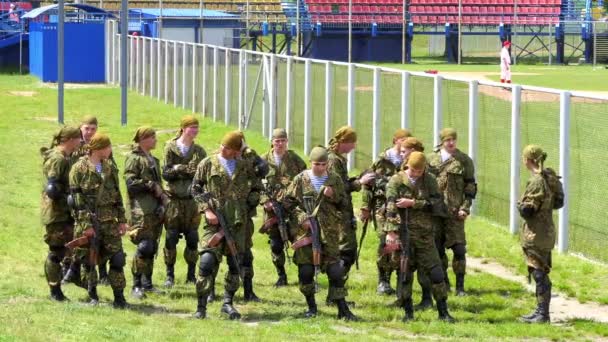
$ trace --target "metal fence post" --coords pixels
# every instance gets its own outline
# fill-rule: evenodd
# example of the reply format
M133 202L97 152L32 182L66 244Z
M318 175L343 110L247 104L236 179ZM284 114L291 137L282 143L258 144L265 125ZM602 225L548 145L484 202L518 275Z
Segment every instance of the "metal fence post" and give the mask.
M156 75L154 74L155 66L158 62L155 58L155 52L153 47L154 47L155 40L154 38L150 38L150 67L149 71L150 75L150 81L149 83L150 87L149 96L152 97L156 96L155 95L156 77Z
M135 62L134 60L137 56L137 52L133 53L133 49L137 50L136 43L136 38L132 37L128 37L128 49L129 67L128 87L132 89L133 87L135 76Z
M469 83L469 115L468 119L469 123L468 140L468 151L469 157L473 160L474 169L477 170L478 130L478 80L471 80ZM475 215L476 208L475 203L471 209L471 213Z
M380 83L381 71L379 67L375 67L373 74L373 92L372 115L372 160L376 161L378 157L380 146L380 127L379 123L380 109L381 94L380 93Z
M238 78L238 125L240 131L244 129L243 121L244 117L244 104L247 102L243 99L245 82L244 76L244 72L245 50L239 50L239 55L238 61L239 59Z
M569 92L563 91L560 95L560 143L559 150L560 158L559 171L562 177L562 180L564 192L564 206L559 210L558 225L558 253L567 253L569 246L569 193L569 164L570 142L570 106L571 96Z
M276 94L276 75L275 71L276 67L276 55L271 53L270 57L269 82L268 81L269 113L268 138L271 139L273 130L276 126L276 105L277 101Z
M347 107L347 114L348 118L347 124L351 127L355 128L355 67L353 63L349 63L348 68L348 84ZM354 158L355 154L351 152L348 156L347 165L349 170L354 167Z
M286 74L286 98L285 119L285 123L286 127L285 128L287 132L288 137L290 137L292 132L291 131L291 120L293 105L293 80L292 76L293 64L293 57L287 57Z
M179 73L178 66L179 68L178 57L178 43L177 41L173 41L173 103L174 107L177 107L178 103L178 77Z
M510 210L509 223L510 231L513 235L518 232L518 224L519 220L518 216L517 203L519 196L520 174L520 117L521 95L521 86L515 84L512 88L511 139L510 182Z
M268 100L269 102L268 95L268 74L267 76L269 66L268 65L268 56L263 54L262 59L262 131L262 135L266 137L268 134Z
M217 121L218 111L218 77L219 65L218 67L219 52L217 46L213 46L213 70L212 79L213 85L212 102L212 116L214 121Z
M311 66L311 62L308 58L305 62L304 93L304 152L307 156L311 149L311 140L312 118L312 101Z
M147 55L147 46L146 41L149 39L146 37L142 37L142 86L141 91L142 95L146 95L146 84L147 68L146 63L148 62Z
M409 128L410 126L409 118L410 106L409 98L410 94L410 73L406 71L402 71L401 107L401 128Z
M433 129L433 146L436 146L440 144L439 137L439 133L442 127L442 80L443 78L438 75L434 77L434 106Z
M109 21L105 21L104 24L104 32L105 56L104 54L105 62L105 82L108 83L110 82L110 28L111 22Z
M231 65L230 58L231 54L229 49L225 49L225 59L224 70L225 68L224 77L224 123L229 126L230 120L230 112L231 96L230 92L231 88Z
M207 81L208 77L207 68L207 46L203 44L202 49L202 81L201 94L202 92L201 101L201 112L203 116L207 116Z
M143 37L137 36L138 37L134 37L135 47L136 52L135 61L133 67L135 75L135 83L131 85L131 89L137 92L139 92L140 87L141 75L140 69L141 65L142 49L141 42Z
M165 41L165 54L164 65L165 69L164 74L164 100L165 104L168 104L168 78L169 72L168 74L169 68L169 41Z
M325 71L325 107L324 130L324 141L328 142L331 137L331 114L333 90L333 64L327 61Z
M162 70L161 65L163 65L162 54L161 55L162 45L162 40L160 39L156 39L157 44L157 50L156 73L157 91L156 95L158 100L160 100L162 95L161 94L161 72Z
M197 82L197 51L198 47L196 44L192 44L192 96L191 100L192 104L192 113L196 113L196 104Z
M182 108L186 109L186 101L188 92L187 89L187 47L188 45L184 42L182 45L182 100Z

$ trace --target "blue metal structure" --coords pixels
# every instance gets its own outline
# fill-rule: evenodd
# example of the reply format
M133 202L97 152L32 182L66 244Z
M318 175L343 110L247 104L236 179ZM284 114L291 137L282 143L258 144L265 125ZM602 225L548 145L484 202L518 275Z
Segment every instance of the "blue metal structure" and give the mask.
M64 81L69 82L85 83L90 82L105 82L105 46L104 33L105 19L113 16L104 10L92 6L77 4L66 4L66 9L72 9L72 11L66 11L65 26L65 70ZM23 18L29 22L30 45L29 56L30 72L45 82L57 82L57 5L50 5L29 11Z

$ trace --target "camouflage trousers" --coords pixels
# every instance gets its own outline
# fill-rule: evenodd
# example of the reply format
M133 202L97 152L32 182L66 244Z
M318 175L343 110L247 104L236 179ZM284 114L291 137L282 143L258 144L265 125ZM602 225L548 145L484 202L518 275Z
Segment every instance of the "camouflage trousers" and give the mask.
M137 246L138 246L131 265L131 271L134 276L144 275L151 276L153 272L154 256L156 255L158 248L158 241L162 232L162 222L157 215L153 214L142 215L138 215L132 212L131 219L131 229L128 234L131 242ZM150 247L145 248L145 251L141 251L140 245L151 244Z
M441 268L441 263L432 232L422 232L410 231L409 256L408 254L407 270L404 275L400 273L400 267L401 251L394 252L390 255L392 270L396 271L399 275L398 279L397 294L398 301L403 304L404 302L412 297L412 287L414 276L416 269L424 275L428 275L433 268ZM443 282L432 284L432 293L435 300L442 300L447 299L447 284Z
M215 285L215 279L224 256L226 256L229 268L225 275L224 282L225 291L229 293L235 293L238 289L240 285L240 276L236 270L235 266L228 247L224 239L217 245L213 247L208 245L212 238L219 230L219 226L206 224L203 228L203 235L199 243L199 253L201 256L201 266L197 277L196 286L196 291L198 296L207 296L213 289ZM248 232L243 224L236 224L231 231L240 259L249 251L244 247L248 238ZM201 272L202 266L202 256L208 253L212 254L216 261L211 274L205 275Z
M124 270L126 255L123 250L122 241L117 222L110 221L106 222L102 222L98 228L98 232L97 241L99 249L98 259L96 261L90 260L89 247L74 249L75 257L80 260L83 269L81 283L91 287L97 286L98 277L95 267L95 263L102 263L109 262L108 280L111 287L116 290L120 290L126 288L126 282ZM81 237L86 228L78 224L75 238Z
M73 239L74 231L74 222L57 222L45 225L46 232L44 238L45 243L49 246L49 251L44 265L46 279L49 285L54 286L59 284L63 276L62 271L62 262L65 268L70 264L72 260L70 251L64 245Z
M201 220L201 215L195 202L193 199L183 199L171 198L165 216L165 224L166 232L165 247L163 251L164 257L164 261L167 266L171 266L175 265L177 257L177 251L176 246L181 236L187 237L193 231L198 231ZM198 253L196 249L186 246L184 250L184 258L188 264L193 264L197 262ZM173 241L174 238L178 241Z
M465 225L465 221L455 218L450 218L436 222L435 227L435 237L437 245L437 249L439 250L443 268L447 278L447 271L449 263L448 257L445 249L453 248L457 245L466 246ZM452 263L452 267L454 274L466 274L466 259L458 260L457 258L453 258Z

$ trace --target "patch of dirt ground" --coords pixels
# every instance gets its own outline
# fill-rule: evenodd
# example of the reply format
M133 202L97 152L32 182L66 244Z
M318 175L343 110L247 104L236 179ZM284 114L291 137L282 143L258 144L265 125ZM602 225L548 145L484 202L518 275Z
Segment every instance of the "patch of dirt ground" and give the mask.
M38 94L37 92L33 91L9 91L9 94L16 96L28 97L32 97Z
M603 323L608 323L608 306L602 305L592 302L580 303L575 299L567 298L564 294L554 291L553 294L550 307L552 322L558 322L565 321L576 318L590 320ZM515 274L502 265L498 263L479 258L467 257L467 266L485 273L493 275L497 277L521 284L531 293L535 292L534 284L528 284L526 277Z

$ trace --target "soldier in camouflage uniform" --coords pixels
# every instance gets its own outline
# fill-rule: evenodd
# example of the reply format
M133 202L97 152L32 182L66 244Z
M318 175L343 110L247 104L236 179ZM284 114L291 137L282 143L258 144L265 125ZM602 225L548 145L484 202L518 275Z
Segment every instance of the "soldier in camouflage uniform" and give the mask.
M164 163L162 176L166 183L167 192L170 198L165 215L165 224L166 232L164 252L164 261L166 265L166 276L165 287L172 287L174 283L174 268L177 257L177 245L181 236L185 238L186 246L183 254L188 266L186 282L196 282L196 262L198 258L197 250L199 239L198 229L201 219L197 206L189 190L198 164L207 156L206 151L194 141L199 131L199 121L193 115L186 115L181 119L180 128L177 136L167 142L164 151Z
M432 282L432 291L437 304L439 319L452 322L453 318L449 314L447 306L447 288L440 259L435 245L433 227L433 207L440 205L441 197L435 177L431 174L425 172L426 160L422 152L412 152L408 158L406 170L398 173L391 178L387 187L387 205L386 212L387 224L383 226L386 233L386 240L384 252L390 255L393 269L400 273L400 263L402 244L402 238L407 250L408 259L406 271L399 279L397 296L399 304L403 307L405 312L404 321L413 319L412 287L413 273L416 269L422 269L429 277ZM404 229L408 236L401 236Z
M337 130L333 138L329 141L328 154L328 172L337 174L343 182L344 188L347 194L343 203L337 208L342 212L342 216L344 223L340 237L340 253L342 262L345 269L345 276L347 277L350 270L355 261L357 251L356 228L357 225L353 210L352 201L352 192L360 191L362 185L367 185L372 182L375 177L373 173L368 173L362 176L361 179L349 178L346 155L355 149L357 137L355 132L351 127L345 126Z
M250 183L249 186L251 191L248 197L247 202L249 208L248 213L248 219L245 228L247 238L245 242L245 246L246 251L241 259L241 269L243 282L244 298L246 302L250 301L259 302L260 300L253 290L253 276L254 276L252 247L253 247L253 236L254 230L253 217L257 216L257 211L256 209L260 199L260 194L263 190L262 179L268 174L268 164L257 153L257 152L247 145L243 132L239 132L242 138L242 144L239 156L238 158L245 162L245 170L249 172L248 178Z
M376 175L375 181L367 185L363 186L361 191L362 197L361 217L362 221L372 219L379 239L379 246L382 246L385 238L385 234L382 228L385 222L386 194L386 185L388 181L400 168L403 161L402 157L400 153L401 144L406 138L411 136L411 132L406 129L398 129L393 136L393 146L387 149L380 155L378 160L373 163L369 170ZM376 261L378 272L378 280L377 293L388 295L395 293L390 284L391 271L388 258L383 254L379 247Z
M268 235L272 258L273 263L277 271L278 278L274 286L278 287L287 285L287 276L285 270L285 258L284 243L282 240L270 200L270 195L276 200L281 197L287 187L295 176L299 174L306 169L306 163L293 151L288 149L288 139L286 129L278 128L273 131L272 140L272 149L261 157L269 165L269 171L266 177L266 190L261 196L260 203L264 208L264 225L259 231ZM284 218L289 227L298 221L291 213L284 212L285 216Z
M549 168L543 168L547 155L538 145L527 145L523 151L523 161L527 169L531 172L531 176L527 183L526 188L518 203L518 209L521 216L524 220L520 235L521 245L526 258L529 274L533 275L536 285L536 291L537 307L535 311L522 317L522 321L530 323L550 323L550 304L552 284L548 275L552 267L551 253L555 242L555 229L552 215L552 211L563 207L564 203L563 187L555 171Z
M45 261L45 275L50 288L51 299L59 301L67 300L61 289L62 267L67 269L72 261L65 244L73 239L74 221L67 202L69 191L70 154L79 146L80 137L78 128L66 126L62 128L54 135L50 148L41 148L40 152L43 158L43 174L45 182L41 197L41 222L45 227L45 242L49 247L49 252Z
M311 224L306 213L303 209L305 197L312 198L316 208L316 217L319 224L321 244L321 270L327 274L329 282L329 289L328 298L338 305L338 319L357 320L356 316L351 312L345 299L347 292L345 287L345 270L341 260L339 244L339 239L344 221L339 207L347 196L342 181L337 174L327 172L328 156L327 150L322 147L314 147L310 153L311 169L304 171L295 177L286 191L283 201L287 210L293 210L298 223L295 233L295 241L292 246L295 250L293 261L298 265L299 284L300 290L304 295L308 306L305 317L309 318L317 315L317 306L315 300L315 288L314 279L316 275L313 263L312 241L310 232Z
M88 144L89 154L78 161L72 168L69 175L70 192L73 197L76 222L75 238L95 236L99 248L98 261L108 260L110 268L108 275L108 279L114 294L114 301L113 306L117 308L125 308L127 304L123 294L126 283L123 270L126 256L123 250L121 238L129 228L126 221L122 198L119 190L118 171L114 164L109 160L112 151L110 140L106 134L96 133ZM92 304L97 304L99 299L96 291L97 281L97 275L94 263L98 260L92 260L89 256L90 243L75 249L75 255L81 262L84 268L83 283L87 285L88 293Z
M124 174L127 191L129 196L131 213L130 222L131 229L128 234L131 242L137 246L135 255L132 262L131 270L134 278L132 296L138 299L145 298L144 292L157 292L152 282L154 258L158 250L158 241L162 232L162 226L167 198L162 189L160 165L159 160L150 153L156 146L156 131L150 127L145 126L138 128L133 139L134 143L133 148L126 158Z
M475 178L474 164L471 158L456 147L457 133L453 128L445 128L440 132L441 144L429 157L429 169L436 177L448 211L448 216L441 225L437 225L437 242L447 279L448 260L445 251L446 247L452 249L454 255L452 265L456 278L456 295L465 296L464 282L466 267L466 250L465 221L469 215L472 203L476 195L477 189Z
M206 317L207 298L210 293L213 280L223 256L227 256L228 271L225 277L225 291L221 312L227 314L230 319L239 319L242 315L233 307L233 298L240 285L239 262L247 252L246 243L248 239L246 228L248 219L251 200L259 201L259 197L255 195L251 196L249 173L246 162L238 158L242 145L242 137L239 132L229 132L224 137L220 148L218 152L204 159L198 166L192 184L192 194L199 207L199 211L205 215L205 219L203 236L199 245L200 262L196 286L198 301L195 317L201 319ZM238 255L231 255L226 239L220 236L222 230L219 224L218 213L225 219L226 228L234 239Z

